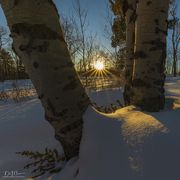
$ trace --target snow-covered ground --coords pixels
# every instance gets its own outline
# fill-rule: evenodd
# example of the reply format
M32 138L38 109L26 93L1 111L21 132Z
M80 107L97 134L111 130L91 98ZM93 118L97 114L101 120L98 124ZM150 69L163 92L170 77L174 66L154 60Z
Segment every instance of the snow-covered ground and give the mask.
M14 88L14 84L15 85L20 88L26 88L24 87L28 88L32 88L33 87L32 83L30 79L27 79L23 80L7 80L3 82L0 82L0 91L4 91L11 90Z
M93 108L89 107L84 116L84 126L79 159L76 158L69 161L60 173L40 178L40 179L59 180L149 180L179 180L180 178L180 114L180 77L175 78L168 78L166 84L167 106L162 112L154 113L150 113L142 112L132 106L126 107L118 110L114 113L110 114L97 113ZM0 105L0 178L7 172L16 171L24 173L25 177L21 179L26 179L31 176L28 171L23 169L23 166L27 164L29 160L14 153L25 150L43 151L46 147L59 149L60 153L62 150L60 145L54 138L54 132L50 125L44 119L43 110L38 99L34 98L27 101L15 104L8 102ZM107 90L96 92L90 92L91 99L99 105L108 105L112 103L116 103L117 98L122 100L122 94L120 89Z

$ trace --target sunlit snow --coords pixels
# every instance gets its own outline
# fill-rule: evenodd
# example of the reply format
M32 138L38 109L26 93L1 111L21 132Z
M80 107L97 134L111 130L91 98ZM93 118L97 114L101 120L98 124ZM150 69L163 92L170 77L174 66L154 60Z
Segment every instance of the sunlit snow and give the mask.
M153 113L142 112L137 108L133 106L126 107L118 110L114 113L110 114L105 114L97 112L94 108L89 107L84 115L84 126L79 158L75 158L69 161L60 173L52 175L47 174L39 179L64 180L128 180L180 180L180 122L180 106L179 102L180 94L180 77L167 79L166 88L167 101L165 109L161 112ZM0 163L1 177L5 171L11 171L19 170L25 173L25 177L30 177L30 171L23 170L23 166L29 162L28 159L17 156L14 152L26 150L37 150L41 151L46 147L55 148L62 152L62 148L54 138L54 133L53 129L44 118L44 113L39 100L34 98L27 101L16 103L9 102L0 104L0 140L1 144L0 153ZM122 99L122 94L120 89L108 90L98 92L90 92L91 99L100 105L115 103L117 99Z

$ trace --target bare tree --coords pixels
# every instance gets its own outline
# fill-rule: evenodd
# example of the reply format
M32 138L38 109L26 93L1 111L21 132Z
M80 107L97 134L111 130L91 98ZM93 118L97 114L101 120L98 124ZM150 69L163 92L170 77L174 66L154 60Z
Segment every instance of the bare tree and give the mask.
M76 54L80 54L79 53L81 46L81 38L79 34L79 27L73 15L68 15L70 16L66 17L62 15L61 17L62 27L63 32L65 40L67 44L68 49L72 59L73 63L76 64Z
M170 47L168 47L167 50L166 64L166 74L170 75L171 73L172 75L172 61L173 57L172 48Z
M78 20L79 27L81 39L81 49L82 53L81 51L82 62L82 66L80 70L82 71L82 67L83 67L83 71L87 72L86 71L87 68L85 60L86 52L86 37L85 33L88 25L87 22L87 10L83 9L81 5L80 0L75 0L74 4L73 4L76 16Z
M171 3L171 4L169 12L169 19L170 17L169 23L169 27L172 31L171 36L172 52L173 58L172 69L172 73L175 78L177 74L177 67L178 55L178 51L180 40L180 22L178 17L177 16L177 2L178 1L174 0Z

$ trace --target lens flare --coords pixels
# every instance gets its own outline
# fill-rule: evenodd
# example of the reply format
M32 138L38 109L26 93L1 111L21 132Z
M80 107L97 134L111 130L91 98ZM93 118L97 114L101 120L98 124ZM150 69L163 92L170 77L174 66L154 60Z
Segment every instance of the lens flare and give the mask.
M96 61L94 64L94 68L99 71L101 71L105 69L105 66L103 61Z

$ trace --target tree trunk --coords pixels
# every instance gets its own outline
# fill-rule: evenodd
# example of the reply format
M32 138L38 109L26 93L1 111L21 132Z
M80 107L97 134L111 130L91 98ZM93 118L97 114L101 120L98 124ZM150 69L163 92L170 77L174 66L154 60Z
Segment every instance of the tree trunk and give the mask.
M134 66L132 83L133 87L132 104L133 104L142 108L142 110L151 111L158 111L164 108L165 99L164 92L165 70L166 48L167 23L168 12L169 0L153 0L149 1L139 0L137 7L137 20L136 27L135 50L135 59Z
M52 0L0 0L3 9L6 16L13 40L13 46L15 51L22 60L33 83L37 91L39 97L45 110L45 117L54 128L56 139L60 141L64 149L64 152L67 159L78 155L80 142L82 133L82 128L83 124L82 120L82 116L86 110L90 102L89 99L82 86L75 70L68 51L59 22L59 18L57 10Z
M173 29L172 32L173 30L172 34L172 38L171 36L172 40L172 44L173 56L173 61L172 72L174 77L178 76L177 75L177 73L176 69L177 71L176 63L177 65L176 61L177 51L176 53L176 49L175 45L176 47L175 36L175 31L176 25L177 24L173 25Z
M134 0L127 0L127 9L125 14L126 18L126 53L127 53L126 57L125 66L125 86L123 95L124 97L124 101L125 105L130 105L131 101L131 97L132 93L131 94L132 82L132 78L134 59L134 48L135 34L135 30L136 12L136 1Z

